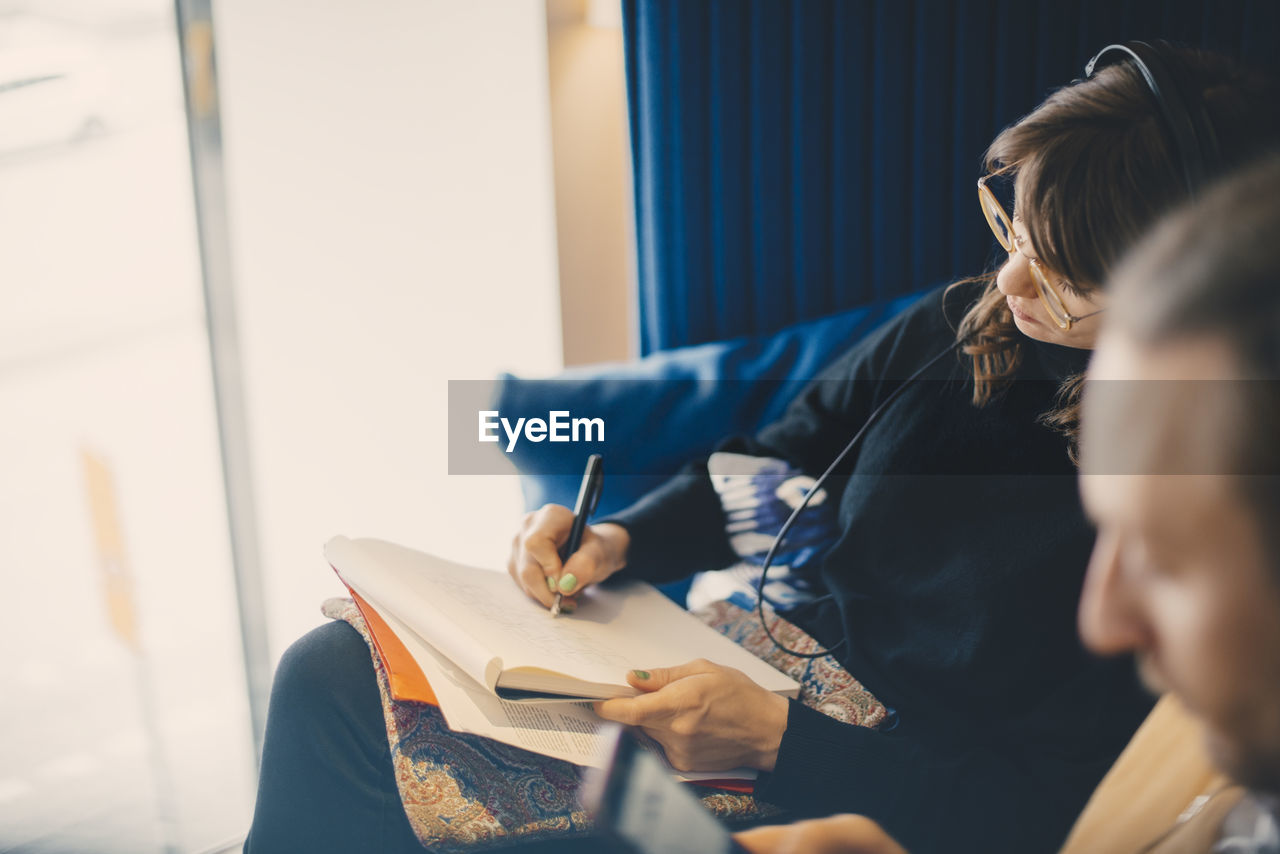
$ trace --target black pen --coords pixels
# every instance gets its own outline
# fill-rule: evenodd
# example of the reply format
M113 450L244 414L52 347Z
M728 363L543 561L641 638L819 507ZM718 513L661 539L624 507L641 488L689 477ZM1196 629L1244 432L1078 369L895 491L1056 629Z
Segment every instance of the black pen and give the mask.
M574 517L568 541L560 554L563 563L578 550L588 520L598 503L602 489L602 457L598 454L592 454L588 458L583 478L577 498L574 511ZM560 615L564 593L557 591L550 611L553 618Z

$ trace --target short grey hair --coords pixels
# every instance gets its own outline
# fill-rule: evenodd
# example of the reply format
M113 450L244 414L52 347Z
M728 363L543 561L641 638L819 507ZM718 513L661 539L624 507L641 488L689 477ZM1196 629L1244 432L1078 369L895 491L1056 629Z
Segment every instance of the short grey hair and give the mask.
M1280 568L1280 501L1280 156L1277 152L1219 182L1197 202L1186 205L1155 228L1114 271L1107 324L1142 344L1155 345L1186 337L1209 337L1225 342L1242 368L1242 381L1231 385L1239 400L1238 412L1245 413L1232 436L1223 437L1232 455L1230 470L1238 475L1247 502L1253 507L1264 532L1270 531L1273 562Z

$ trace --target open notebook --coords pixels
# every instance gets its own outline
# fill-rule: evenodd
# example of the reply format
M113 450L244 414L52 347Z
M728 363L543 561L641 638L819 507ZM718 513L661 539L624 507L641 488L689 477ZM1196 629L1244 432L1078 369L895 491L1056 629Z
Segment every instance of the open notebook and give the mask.
M798 684L693 617L648 584L634 581L583 591L575 614L552 618L544 607L529 598L503 573L465 566L381 540L335 537L325 547L325 555L344 582L380 611L388 613L496 696L516 700L592 700L637 694L624 678L628 670L672 666L700 658L739 669L759 685L784 696L797 696Z
M676 664L701 657L741 669L762 685L788 697L797 694L799 685L710 629L648 585L633 582L610 589L593 589L582 595L577 612L553 619L545 609L525 597L504 573L460 565L389 543L338 537L325 546L325 554L333 568L358 597L375 633L390 634L420 668L450 727L582 765L595 765L601 761L598 720L590 705L555 692L565 690L615 696L635 693L625 682L626 670ZM501 698L500 676L514 661L515 671L554 691L514 701ZM694 773L673 771L678 778L708 782L753 779L755 771ZM535 666L522 669L520 662L532 660Z

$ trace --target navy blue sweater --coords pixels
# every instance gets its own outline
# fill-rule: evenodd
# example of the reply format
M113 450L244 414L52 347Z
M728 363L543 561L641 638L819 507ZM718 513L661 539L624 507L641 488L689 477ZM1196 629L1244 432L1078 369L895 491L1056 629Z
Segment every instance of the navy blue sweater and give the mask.
M836 654L847 669L898 714L898 725L888 733L844 724L792 702L776 768L756 787L758 796L803 814L857 811L878 820L914 853L970 851L1055 851L1091 791L1151 707L1128 660L1095 661L1079 645L1074 615L1094 535L1080 506L1076 477L1063 437L1037 421L1054 404L1062 378L1083 370L1088 352L1027 340L1016 380L1001 397L981 409L972 405L972 375L960 357L945 356L886 409L830 484L839 497L840 537L822 561L820 573L830 598L787 616L828 646L847 641ZM783 417L753 438L730 439L721 449L783 458L816 476L835 458L878 402L956 338L952 328L978 290L935 291L853 348L808 386ZM708 479L704 460L611 520L626 526L632 539L625 573L659 582L734 563L718 498Z

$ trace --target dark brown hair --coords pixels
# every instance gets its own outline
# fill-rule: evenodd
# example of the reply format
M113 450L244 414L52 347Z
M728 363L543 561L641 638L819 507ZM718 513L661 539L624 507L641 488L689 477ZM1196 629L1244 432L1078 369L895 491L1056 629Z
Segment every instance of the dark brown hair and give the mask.
M1015 208L1025 224L1032 249L1045 265L1084 293L1100 288L1119 259L1161 215L1188 197L1177 154L1152 93L1130 62L1100 68L1094 76L1057 90L1035 110L997 136L985 154L986 171L1015 179ZM1165 45L1160 55L1187 97L1200 97L1218 140L1222 163L1210 166L1210 178L1280 146L1280 91L1274 82L1216 54ZM1012 380L1021 360L1022 337L990 272L984 292L962 318L956 331L974 373L973 402L981 407L1000 395ZM1075 461L1081 376L1068 378L1060 389L1058 407L1042 419L1068 436L1070 457Z

